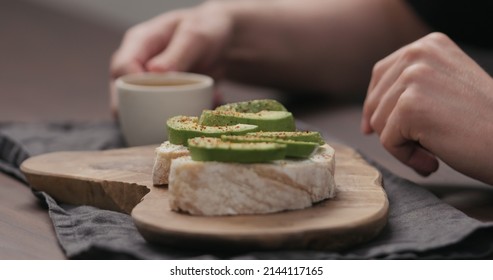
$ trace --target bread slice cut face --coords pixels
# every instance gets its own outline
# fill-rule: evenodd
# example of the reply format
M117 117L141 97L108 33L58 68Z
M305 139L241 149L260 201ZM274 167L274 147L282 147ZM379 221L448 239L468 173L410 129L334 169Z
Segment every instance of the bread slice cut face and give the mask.
M321 145L310 158L301 160L291 159L278 160L268 163L234 163L193 161L190 156L177 156L183 151L173 150L169 152L167 156L157 155L154 170L155 181L165 181L164 177L167 172L161 169L169 167L169 183L168 187L169 203L172 210L188 213L192 215L215 216L224 215L262 214L307 208L318 202L335 196L335 151L329 144Z

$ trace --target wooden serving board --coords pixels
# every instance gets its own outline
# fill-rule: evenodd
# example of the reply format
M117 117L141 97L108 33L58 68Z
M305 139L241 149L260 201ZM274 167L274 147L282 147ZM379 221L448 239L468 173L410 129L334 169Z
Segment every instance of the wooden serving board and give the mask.
M166 187L156 187L152 185L152 173L155 146L148 146L102 151L74 152L59 152L32 157L24 162L21 168L33 188L47 193L60 202L79 205L84 204L131 214L139 231L147 241L178 247L222 249L325 249L336 250L369 240L378 234L387 222L388 200L383 188L380 173L366 162L354 150L340 144L331 143L336 151L336 197L304 210L288 211L274 214L212 217L203 217L174 212L169 209Z

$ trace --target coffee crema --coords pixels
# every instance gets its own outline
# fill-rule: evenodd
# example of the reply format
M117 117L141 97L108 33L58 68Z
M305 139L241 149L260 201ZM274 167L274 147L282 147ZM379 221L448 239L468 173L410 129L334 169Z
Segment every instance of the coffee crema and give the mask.
M200 83L201 82L193 80L185 79L173 79L169 78L171 79L160 80L154 79L131 79L124 81L128 84L140 86L153 86L157 87L174 86L179 86L192 85Z

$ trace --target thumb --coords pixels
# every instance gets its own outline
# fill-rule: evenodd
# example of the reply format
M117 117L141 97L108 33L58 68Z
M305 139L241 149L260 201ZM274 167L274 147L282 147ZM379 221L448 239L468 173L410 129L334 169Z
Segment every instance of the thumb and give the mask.
M393 146L385 145L384 146L390 153L400 161L405 164L414 169L418 173L423 176L428 176L434 172L438 169L439 163L436 157L431 153L425 149L415 142L406 142L408 143Z
M380 140L386 150L403 163L414 169L418 173L423 176L427 176L434 172L438 169L439 163L435 155L423 147L416 141L404 136L401 131L401 127L394 122L389 121L383 130L380 136Z
M427 176L434 172L438 169L439 163L435 156L428 151L417 144L410 144L411 146L410 153L405 163L412 168L418 173L423 176Z

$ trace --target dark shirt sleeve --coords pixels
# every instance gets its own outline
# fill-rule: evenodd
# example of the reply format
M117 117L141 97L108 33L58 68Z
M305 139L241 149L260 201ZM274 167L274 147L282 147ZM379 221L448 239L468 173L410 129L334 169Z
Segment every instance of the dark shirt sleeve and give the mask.
M415 11L429 26L435 30L446 34L455 41L472 45L479 47L493 49L493 0L406 0Z

